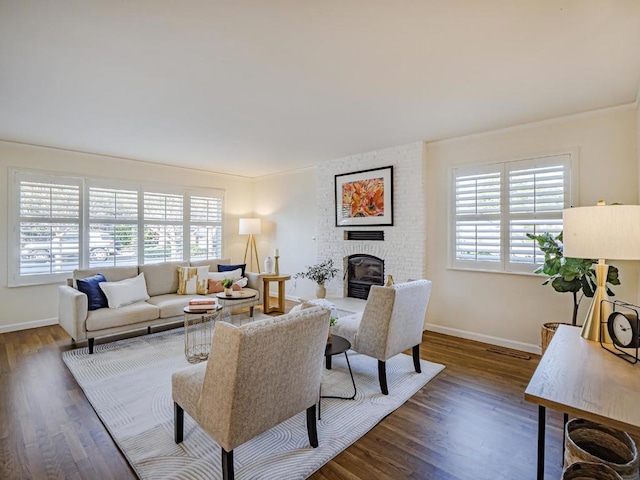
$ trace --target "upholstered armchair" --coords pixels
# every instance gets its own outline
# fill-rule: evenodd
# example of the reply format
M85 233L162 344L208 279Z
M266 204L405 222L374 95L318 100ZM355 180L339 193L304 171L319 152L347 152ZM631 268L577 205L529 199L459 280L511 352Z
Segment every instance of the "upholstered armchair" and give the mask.
M386 371L386 360L410 348L413 348L413 364L416 372L421 373L419 352L426 312L431 292L432 282L428 280L416 280L387 287L372 286L363 312L340 318L337 324L331 328L332 332L349 340L353 350L378 359L378 374L382 394L388 394Z
M184 410L222 447L222 467L224 480L234 480L233 449L306 409L307 436L312 447L318 447L316 424L316 406L319 396L322 366L329 325L329 311L317 307L295 313L253 322L239 327L219 321L214 328L211 352L208 361L176 372L172 376L172 393L174 404L174 431L176 444L183 441Z

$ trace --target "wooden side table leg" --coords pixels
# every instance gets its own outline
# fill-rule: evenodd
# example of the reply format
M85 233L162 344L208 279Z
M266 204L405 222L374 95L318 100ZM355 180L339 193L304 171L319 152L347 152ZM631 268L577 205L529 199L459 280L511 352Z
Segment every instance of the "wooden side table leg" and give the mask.
M269 281L263 278L263 313L265 314L269 313Z
M285 281L281 279L278 283L278 308L281 313L284 313L285 309Z

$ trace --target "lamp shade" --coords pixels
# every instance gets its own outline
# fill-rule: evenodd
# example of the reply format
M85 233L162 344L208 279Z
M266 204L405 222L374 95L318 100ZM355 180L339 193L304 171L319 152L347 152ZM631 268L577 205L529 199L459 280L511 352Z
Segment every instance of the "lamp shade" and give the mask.
M563 210L563 256L573 258L625 260L640 260L640 205L600 205L595 206L571 208Z
M261 234L261 220L258 218L239 218L239 234L252 234L254 235Z

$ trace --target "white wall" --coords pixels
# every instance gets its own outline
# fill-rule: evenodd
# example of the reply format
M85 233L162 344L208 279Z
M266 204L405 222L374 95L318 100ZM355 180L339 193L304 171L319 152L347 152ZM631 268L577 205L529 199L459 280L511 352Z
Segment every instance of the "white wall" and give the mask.
M423 278L426 270L426 245L428 234L426 227L426 205L424 169L424 142L414 143L350 156L322 163L318 168L318 187L317 191L319 244L318 249L319 260L331 258L339 270L338 275L327 286L328 293L333 296L342 297L344 292L343 269L343 258L356 254L368 254L383 259L385 263L385 275L392 275L396 282L403 282L410 278ZM336 227L334 175L384 167L393 165L393 226L368 227ZM384 232L384 241L356 241L343 239L345 230L379 230Z
M273 248L278 248L280 253L279 266L281 273L293 274L303 270L305 266L315 263L317 255L317 220L318 208L316 200L317 178L316 168L312 168L260 178L254 181L255 213L263 219L263 234L257 237L261 269L264 267L264 261L267 255L273 256ZM286 293L289 298L315 298L314 289L304 281L292 279L286 283Z
M7 213L8 167L17 167L83 175L87 175L148 183L225 189L226 212L224 222L224 256L231 257L233 261L241 261L244 251L244 239L237 235L239 217L250 215L253 205L252 181L248 179L174 167L48 148L37 147L0 141L0 183L3 187L0 201L0 332L33 327L57 322L57 284L8 288L8 248Z
M541 324L547 322L570 322L572 305L571 294L556 293L551 286L541 286L543 277L452 270L447 268L448 248L447 241L448 221L447 216L448 170L451 166L513 159L532 154L577 148L579 152L579 206L594 205L600 199L628 204L638 204L637 112L627 107L600 112L458 139L427 144L427 211L429 239L427 243L428 278L433 279L433 291L426 321L437 331L488 340L494 343L534 351L539 342ZM636 303L638 296L638 262L613 262L620 268L621 286L615 289L616 297ZM585 316L588 299L583 304L579 315Z

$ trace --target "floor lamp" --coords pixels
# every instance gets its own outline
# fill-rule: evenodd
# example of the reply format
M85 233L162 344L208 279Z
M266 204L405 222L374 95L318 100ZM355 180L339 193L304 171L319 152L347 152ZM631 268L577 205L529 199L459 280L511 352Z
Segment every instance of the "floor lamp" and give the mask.
M606 291L606 281L609 267L604 260L640 260L640 205L606 205L601 200L597 206L572 208L563 210L563 257L588 259L592 258L599 259L596 267L597 287L581 333L582 338L599 342L601 334L601 322L606 321L611 311L610 303L601 301L608 298ZM612 343L606 327L602 329L604 335L602 339L603 343Z
M247 254L249 251L250 262L252 267L253 255L255 255L257 265L258 273L261 273L260 266L255 239L255 235L261 234L261 220L258 218L239 218L239 235L248 235L243 261L246 265L247 259Z

